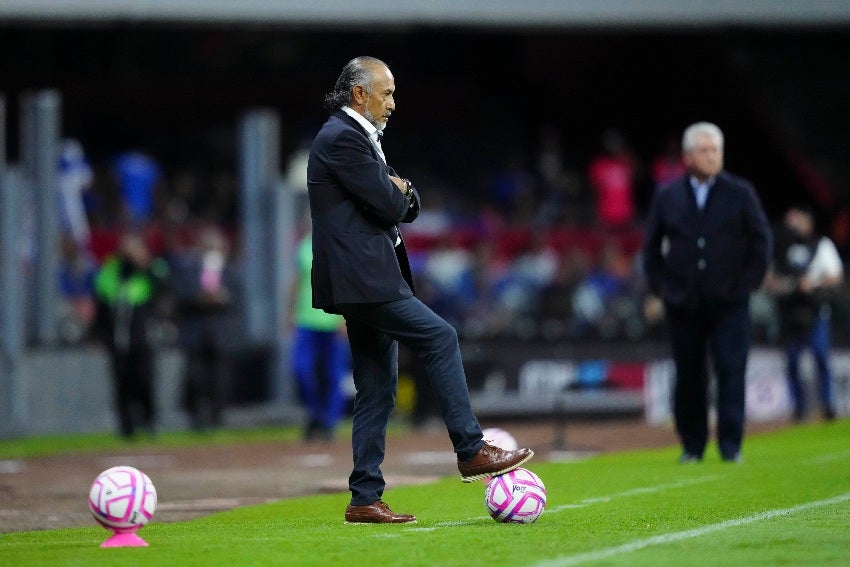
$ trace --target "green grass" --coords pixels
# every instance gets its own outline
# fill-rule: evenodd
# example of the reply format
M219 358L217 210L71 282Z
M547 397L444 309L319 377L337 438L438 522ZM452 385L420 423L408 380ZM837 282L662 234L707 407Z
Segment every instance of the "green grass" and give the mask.
M484 513L482 484L463 485L454 477L431 485L399 488L384 495L395 510L416 513L420 522L414 526L347 526L341 522L347 494L324 495L238 509L187 522L170 524L154 522L139 532L150 544L149 548L99 549L108 532L99 527L0 535L0 557L5 565L116 565L129 564L182 566L359 565L449 566L502 565L754 566L847 565L850 549L850 421L814 424L746 438L744 464L723 463L711 452L702 464L677 465L677 448L606 455L568 464L533 461L528 466L542 477L548 489L547 510L534 525L498 525Z

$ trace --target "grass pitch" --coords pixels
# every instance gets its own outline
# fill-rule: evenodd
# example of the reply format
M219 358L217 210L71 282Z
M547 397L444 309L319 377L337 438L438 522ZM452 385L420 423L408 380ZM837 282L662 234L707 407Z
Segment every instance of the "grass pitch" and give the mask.
M139 532L150 548L99 549L108 534L102 527L0 534L0 555L3 565L157 565L180 566L360 565L449 566L505 565L542 566L590 565L669 566L847 565L850 560L850 420L803 426L746 438L743 464L723 463L710 451L702 464L677 465L678 448L605 455L578 462L546 463L536 459L527 466L541 477L548 490L547 508L540 520L532 525L497 524L486 515L483 503L484 483L464 484L454 477L431 485L395 489L384 495L394 510L417 514L417 525L343 525L342 514L349 495L341 494L302 498L235 510L187 522L169 524L153 522Z

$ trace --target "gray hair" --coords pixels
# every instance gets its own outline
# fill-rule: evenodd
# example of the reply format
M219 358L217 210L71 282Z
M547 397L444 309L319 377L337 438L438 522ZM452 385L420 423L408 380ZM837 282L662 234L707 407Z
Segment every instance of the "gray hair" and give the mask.
M384 62L376 58L367 56L360 56L351 60L345 65L336 82L332 91L326 94L324 100L324 106L328 112L333 112L352 102L352 89L358 85L363 86L367 92L371 94L374 68L379 65L389 68Z
M698 137L704 136L708 136L718 143L719 147L723 150L724 141L724 137L722 132L718 126L709 122L698 122L687 127L683 134L682 143L682 150L687 153L691 152L695 144Z

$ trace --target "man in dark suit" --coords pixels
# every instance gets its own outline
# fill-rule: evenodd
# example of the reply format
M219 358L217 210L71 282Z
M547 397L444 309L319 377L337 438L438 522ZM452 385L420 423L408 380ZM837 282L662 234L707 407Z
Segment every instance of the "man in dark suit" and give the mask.
M386 484L380 468L385 452L386 427L395 403L398 375L398 341L404 344L423 359L458 460L458 468L465 483L518 468L534 455L531 450L504 451L483 441L482 430L472 410L455 329L414 296L414 288L405 247L396 223L414 221L420 210L420 196L409 180L401 178L388 164L379 140L394 107L394 77L385 63L372 57L358 57L347 63L324 102L331 115L314 140L308 160L308 188L313 227L313 257L312 278L314 307L344 315L352 354L355 388L352 439L354 467L348 481L352 497L344 515L347 523L415 523L413 515L393 513L381 499Z
M643 254L644 268L652 291L663 299L676 371L674 414L677 432L683 448L681 462L701 461L708 439L708 385L707 354L711 353L717 388L717 440L721 459L731 462L740 462L745 418L745 373L750 341L749 295L761 286L771 255L771 231L757 194L750 183L723 171L723 134L716 125L702 121L685 129L682 145L687 174L659 191L654 199L646 226Z

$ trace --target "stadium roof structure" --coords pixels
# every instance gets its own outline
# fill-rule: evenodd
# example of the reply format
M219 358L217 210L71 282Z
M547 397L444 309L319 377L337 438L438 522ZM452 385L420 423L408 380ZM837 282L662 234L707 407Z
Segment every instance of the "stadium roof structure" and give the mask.
M300 25L353 26L388 24L395 25L439 25L493 27L620 27L629 26L670 27L711 27L735 25L760 26L829 26L850 24L850 0L747 0L689 0L678 2L667 0L643 0L639 2L623 2L619 0L469 0L329 0L319 1L287 0L94 0L4 0L0 5L0 22L114 22L119 21L205 23L229 22Z

